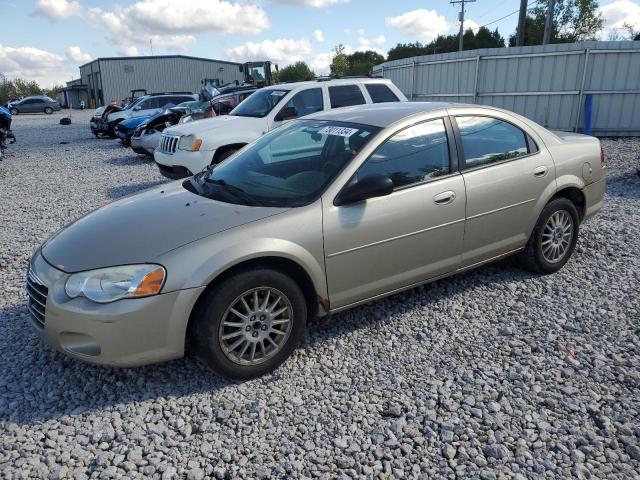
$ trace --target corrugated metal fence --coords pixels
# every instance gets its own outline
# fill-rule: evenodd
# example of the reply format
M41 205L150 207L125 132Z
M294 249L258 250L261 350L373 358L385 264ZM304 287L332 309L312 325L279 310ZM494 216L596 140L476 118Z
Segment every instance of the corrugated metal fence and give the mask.
M570 131L583 131L585 123L585 101L590 94L592 103L591 134L603 136L640 135L640 42L582 42L582 43L476 50L416 57L387 62L373 68L373 73L391 79L412 101L444 101L485 104L507 109L521 114L549 128Z

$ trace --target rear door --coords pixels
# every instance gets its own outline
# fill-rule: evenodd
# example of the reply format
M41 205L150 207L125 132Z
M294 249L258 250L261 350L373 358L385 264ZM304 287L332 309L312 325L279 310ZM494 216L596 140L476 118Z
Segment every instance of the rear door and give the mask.
M466 221L462 267L467 267L515 250L525 245L541 208L540 203L544 190L555 189L555 167L551 157L542 146L542 142L532 130L516 118L497 112L487 115L486 110L460 109L459 113L452 110L452 122L457 131L458 149L461 155L461 170L465 181L467 198Z
M36 113L44 111L44 101L37 99L33 98L24 100L22 104L19 108L20 111L26 113Z

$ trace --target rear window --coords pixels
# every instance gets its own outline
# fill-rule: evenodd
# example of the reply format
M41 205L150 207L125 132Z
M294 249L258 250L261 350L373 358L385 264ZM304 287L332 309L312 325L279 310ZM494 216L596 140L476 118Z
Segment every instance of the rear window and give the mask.
M387 85L381 84L366 84L365 86L373 102L374 103L393 102L397 102L400 100Z
M366 103L363 95L360 89L357 85L345 85L339 86L329 87L330 102L332 108L336 108L355 105L358 105Z

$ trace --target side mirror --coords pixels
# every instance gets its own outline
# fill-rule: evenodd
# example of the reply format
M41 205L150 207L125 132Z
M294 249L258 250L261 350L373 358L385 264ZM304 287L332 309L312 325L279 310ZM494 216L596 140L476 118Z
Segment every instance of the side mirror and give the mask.
M341 191L334 201L334 206L340 206L360 202L370 198L385 196L391 194L394 188L393 181L388 176L377 174L371 174L354 183L347 186Z
M287 120L294 119L298 117L298 112L296 108L294 107L283 107L274 118L275 121L282 121Z

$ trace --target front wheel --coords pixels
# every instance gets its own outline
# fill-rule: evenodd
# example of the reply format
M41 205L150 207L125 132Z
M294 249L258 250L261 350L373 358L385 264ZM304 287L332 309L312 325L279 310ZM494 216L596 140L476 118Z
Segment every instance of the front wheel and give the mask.
M559 270L567 263L573 252L578 239L579 223L579 217L576 207L570 200L563 198L555 198L550 201L542 211L525 249L519 256L520 262L524 268L539 273L546 274L553 273Z
M53 109L51 107L47 107L44 109L44 113L48 115L52 114L53 113Z
M241 272L227 279L207 291L194 315L193 339L197 352L216 373L231 379L244 380L260 376L275 369L289 357L301 340L306 326L307 308L304 294L298 285L288 276L278 271L265 268Z

